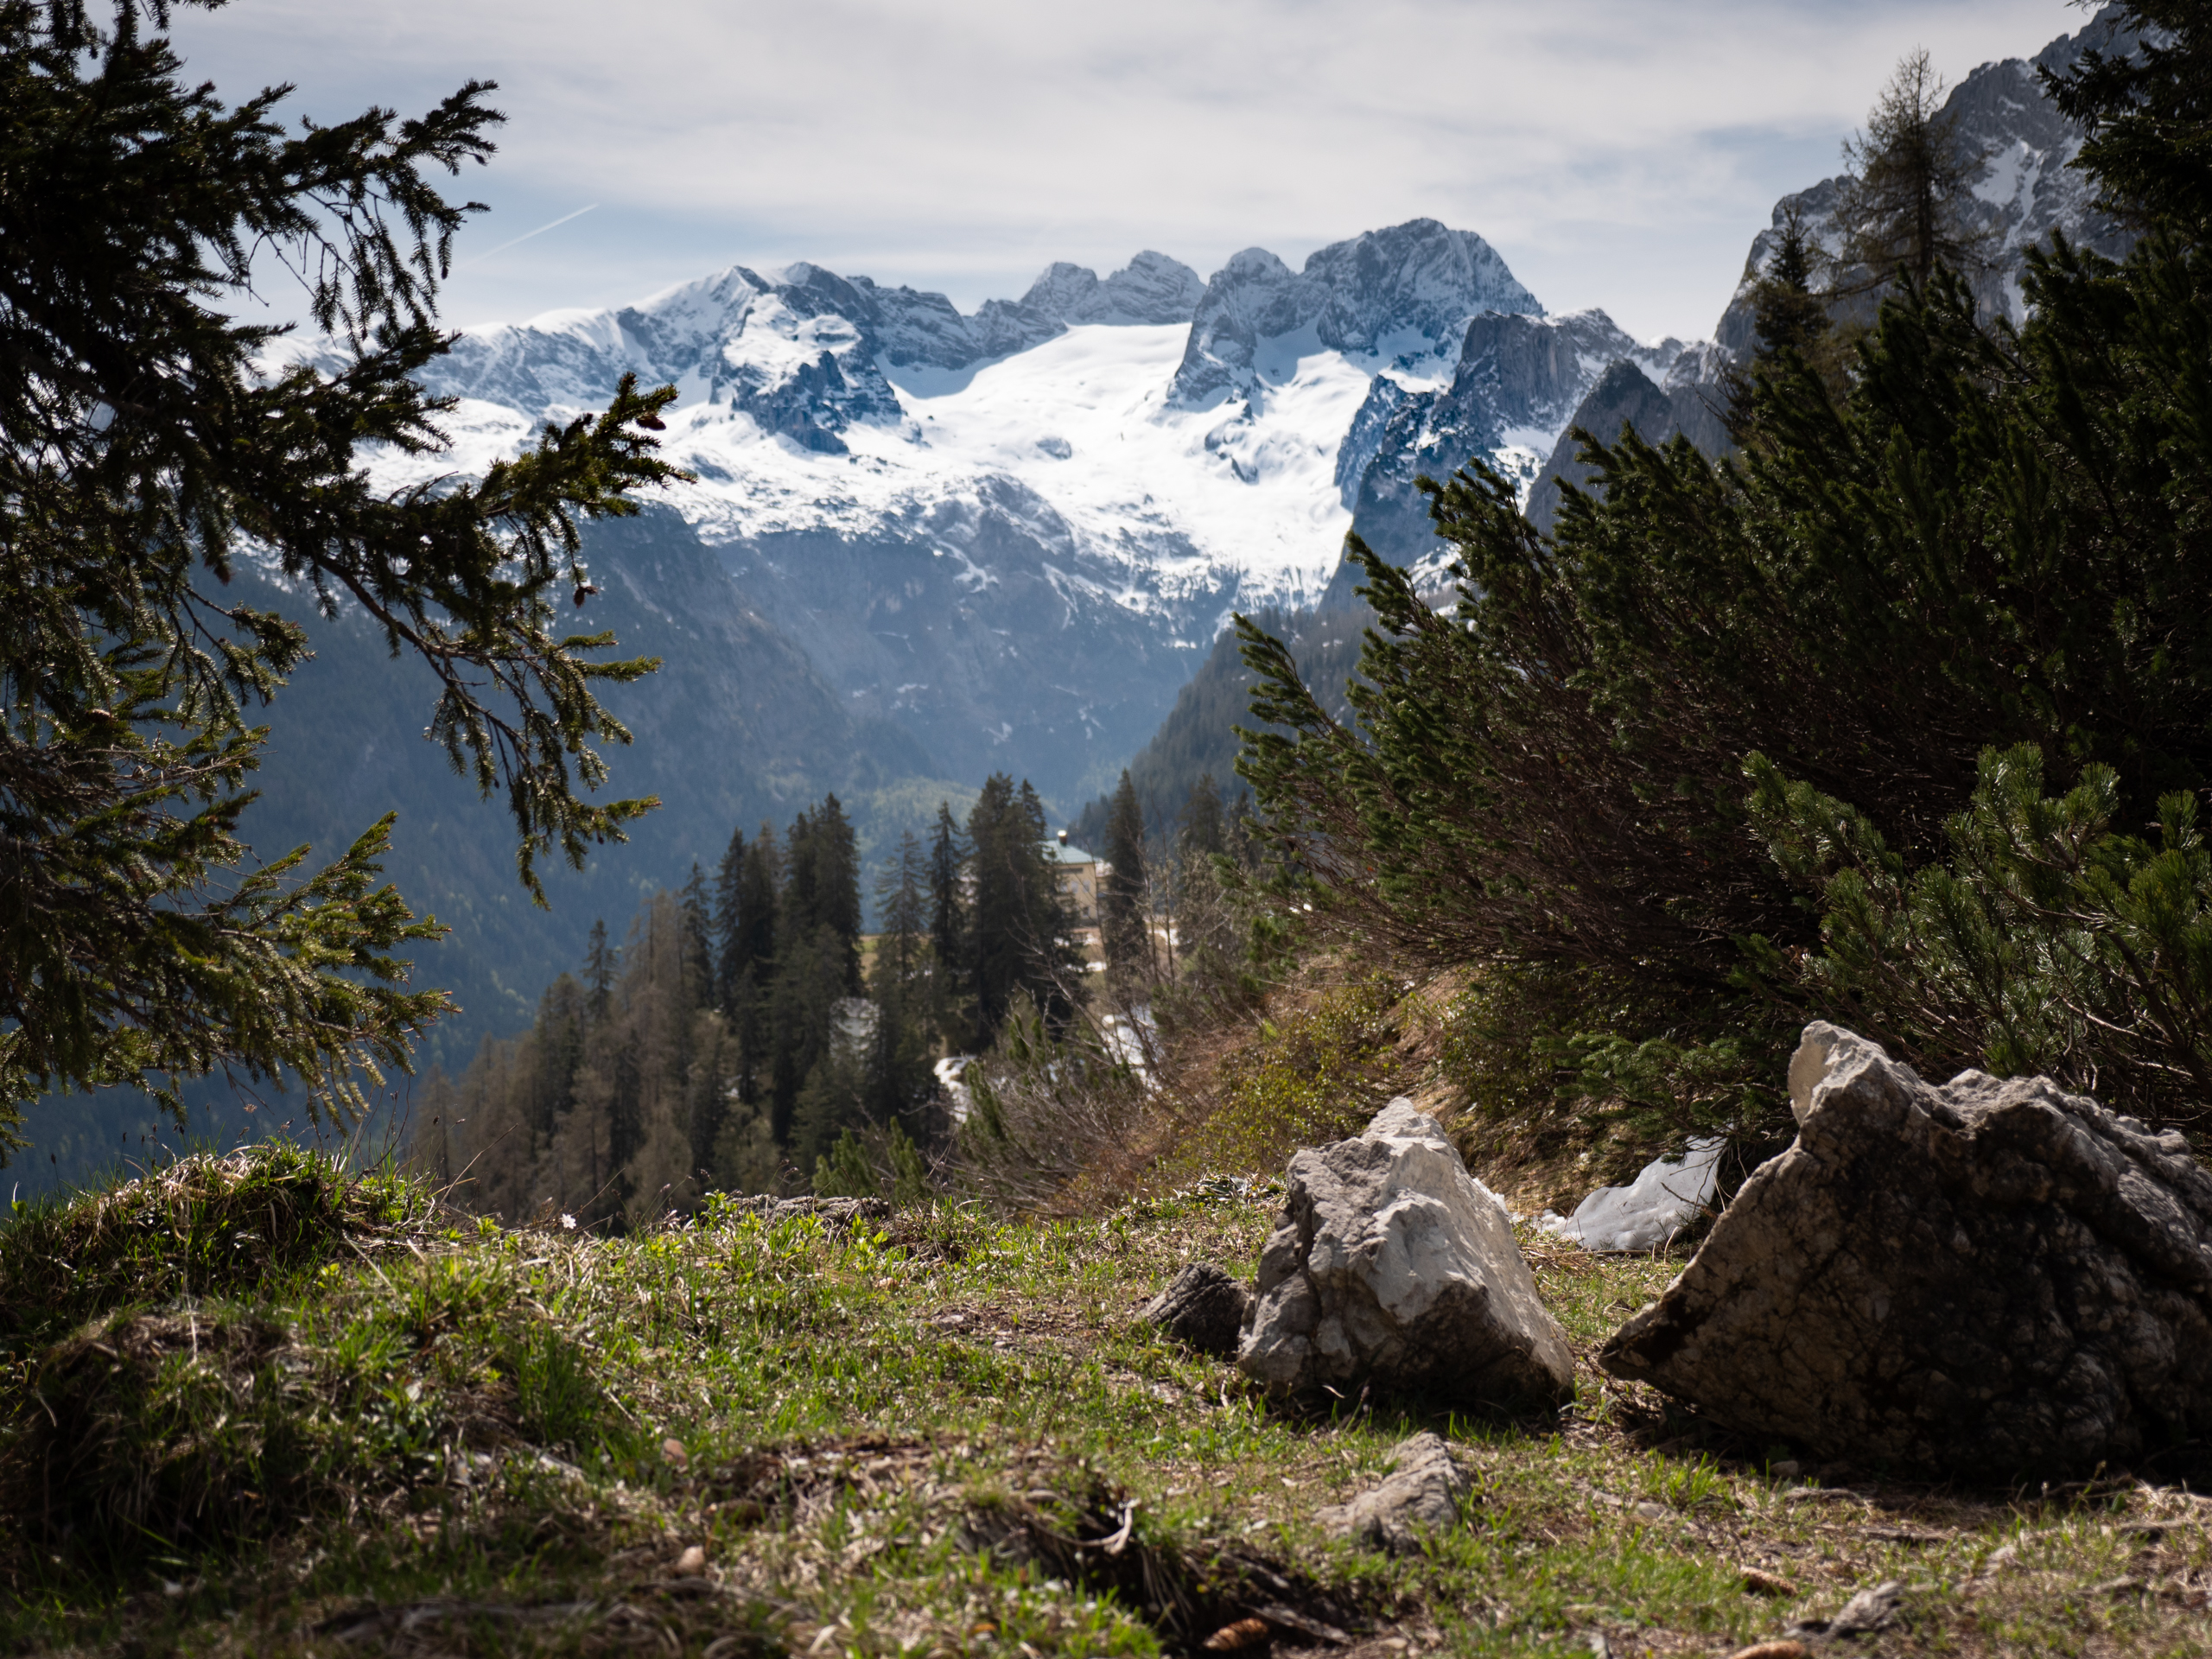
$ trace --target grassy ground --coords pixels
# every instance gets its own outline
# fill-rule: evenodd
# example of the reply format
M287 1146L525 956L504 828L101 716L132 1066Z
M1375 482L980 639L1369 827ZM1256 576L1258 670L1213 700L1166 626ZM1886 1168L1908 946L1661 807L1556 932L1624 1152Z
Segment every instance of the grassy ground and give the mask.
M857 1232L724 1212L687 1229L628 1241L442 1224L404 1188L242 1160L108 1201L97 1227L76 1213L28 1218L0 1235L0 1316L7 1320L0 1638L16 1651L363 1655L590 1653L1087 1656L1195 1651L1524 1654L1726 1654L1840 1608L1855 1592L1892 1580L1905 1586L1892 1627L1828 1649L1885 1654L2202 1653L2207 1636L2212 1503L2126 1479L2033 1494L1929 1488L1860 1470L1777 1471L1791 1450L1715 1441L1585 1367L1577 1406L1560 1421L1428 1421L1376 1401L1302 1417L1268 1408L1229 1367L1167 1346L1133 1323L1132 1310L1192 1255L1249 1270L1269 1219L1268 1200L1230 1185L1077 1222L1000 1223L972 1209L911 1212ZM1312 1516L1381 1475L1395 1440L1418 1426L1453 1438L1477 1478L1460 1526L1402 1560L1325 1539ZM1670 1269L1529 1243L1541 1288L1585 1357ZM283 1259L246 1272L283 1211Z

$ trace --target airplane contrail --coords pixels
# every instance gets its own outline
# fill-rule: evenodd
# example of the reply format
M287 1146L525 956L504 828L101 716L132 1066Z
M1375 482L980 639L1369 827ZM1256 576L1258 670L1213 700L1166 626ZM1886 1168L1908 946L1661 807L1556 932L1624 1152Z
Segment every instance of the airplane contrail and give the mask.
M461 263L457 269L474 264L569 222L594 209L599 204L594 203L576 210Z

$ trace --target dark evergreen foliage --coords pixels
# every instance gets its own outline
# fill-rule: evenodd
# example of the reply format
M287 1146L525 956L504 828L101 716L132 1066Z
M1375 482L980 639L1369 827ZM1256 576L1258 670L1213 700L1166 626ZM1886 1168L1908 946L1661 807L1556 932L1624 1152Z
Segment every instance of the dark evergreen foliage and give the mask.
M998 773L988 779L968 819L972 876L969 931L975 1051L987 1047L1021 999L1034 1004L1052 1024L1063 1022L1072 1009L1084 968L1056 870L1046 849L1047 823L1041 802L1027 780L1017 787L1008 774Z
M1941 270L1892 295L1856 353L1843 397L1793 353L1773 359L1743 455L1716 466L1684 443L1587 445L1600 490L1568 493L1554 537L1540 537L1517 512L1511 482L1479 465L1429 492L1465 584L1456 613L1433 613L1397 570L1357 548L1382 626L1367 648L1351 724L1331 718L1280 643L1243 624L1259 717L1289 729L1251 736L1241 767L1298 857L1319 913L1414 953L1517 976L1555 1034L1561 1075L1594 1097L1677 1103L1672 1122L1743 1122L1742 1077L1775 1077L1797 1023L1816 1013L1853 1021L1925 1071L2037 1065L2158 1120L2193 1120L2212 1052L2202 963L2212 958L2195 804L2212 779L2212 274L2187 212L2201 124L2193 74L2126 83L2175 99L2113 116L2131 201L2183 203L2119 266L2059 245L2029 266L2027 326L1980 325L1964 285ZM2164 11L2182 66L2199 60L2201 20ZM2118 1021L2120 1006L2169 1012Z
M410 376L448 346L433 316L452 235L475 205L448 202L430 177L491 155L489 86L474 82L413 120L382 110L288 137L276 116L286 88L232 108L183 80L159 10L123 4L105 32L76 4L0 4L0 606L11 624L0 658L6 729L0 747L0 1118L49 1086L146 1085L175 1110L177 1082L219 1070L296 1077L325 1105L359 1109L355 1068L406 1064L408 1039L442 1010L436 993L407 991L397 947L435 935L375 879L389 818L311 877L301 853L256 866L238 833L264 734L247 720L308 654L300 620L235 601L224 589L240 545L251 543L325 614L354 607L438 682L431 731L484 792L503 788L518 833L521 879L536 893L536 860L555 849L576 863L650 804L584 800L607 777L594 744L626 735L598 703L594 683L637 678L652 664L598 660L611 638L562 636L558 608L589 582L577 556L578 518L633 512L629 492L671 475L652 450L671 389L645 395L626 380L605 415L545 431L536 448L477 478L378 494L357 461L363 445L436 454L442 408ZM278 330L233 321L264 252L297 270L342 360L264 376L257 366Z
M1125 770L1114 796L1106 826L1103 855L1106 868L1098 886L1097 900L1102 945L1109 971L1119 978L1141 983L1153 975L1151 893L1147 873L1145 818L1128 772Z
M927 887L931 971L928 1014L938 1042L950 1051L964 1045L973 1031L973 946L966 874L973 849L946 804L941 801L928 852Z

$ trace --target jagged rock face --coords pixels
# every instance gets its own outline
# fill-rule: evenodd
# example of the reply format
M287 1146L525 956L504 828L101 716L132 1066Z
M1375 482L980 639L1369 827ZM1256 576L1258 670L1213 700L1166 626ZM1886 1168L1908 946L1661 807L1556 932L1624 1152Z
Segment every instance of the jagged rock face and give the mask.
M1446 1441L1432 1432L1423 1431L1400 1442L1391 1452L1391 1470L1385 1480L1343 1505L1327 1506L1316 1512L1315 1520L1330 1535L1352 1538L1398 1554L1419 1550L1423 1538L1448 1529L1458 1522L1459 1506L1472 1489L1470 1477Z
M2021 322L2025 315L2020 278L2029 249L2049 245L2054 232L2063 232L2071 242L2113 257L2122 256L2133 239L2120 223L2093 208L2094 181L2068 165L2081 149L2083 136L2043 91L2037 70L2064 71L2091 49L2112 56L2126 54L2137 42L2108 6L2075 35L2058 38L2031 60L2012 59L1981 65L1951 91L1942 111L1956 120L1960 144L1986 157L1989 168L1974 190L1983 205L1982 227L1989 232L1988 269L1971 274L1971 284L1984 314ZM1755 238L1738 289L1715 332L1718 343L1738 358L1753 349L1752 288L1778 249L1782 226L1792 209L1831 254L1843 244L1836 213L1841 181L1831 178L1777 202L1771 226Z
M842 434L858 421L898 423L904 415L884 367L957 371L1033 346L1065 331L1065 323L1026 304L993 300L966 318L941 294L880 286L864 276L849 279L803 261L774 283L742 266L666 291L638 308L464 333L448 355L425 368L423 382L434 392L505 405L537 419L556 419L603 405L623 372L635 372L645 384L675 383L683 400L728 404L752 416L763 428L823 454L846 454Z
M1530 522L1547 533L1554 528L1561 499L1559 480L1586 487L1593 470L1580 459L1580 443L1571 433L1580 428L1608 444L1618 442L1626 426L1649 442L1658 445L1683 433L1708 454L1724 454L1730 444L1720 418L1722 391L1686 377L1670 380L1671 390L1655 384L1637 364L1622 359L1611 364L1575 410L1572 421L1531 489L1526 509Z
M1368 233L1317 251L1306 263L1301 281L1321 298L1313 322L1321 345L1350 353L1397 353L1455 340L1469 318L1487 310L1541 315L1542 308L1481 236L1423 219Z
M1545 447L1590 390L1602 365L1617 359L1646 365L1653 374L1665 374L1684 349L1677 340L1645 347L1619 328L1605 312L1595 308L1556 318L1491 311L1470 320L1450 385L1427 391L1408 391L1386 372L1379 375L1338 455L1338 476L1358 534L1380 554L1400 564L1414 564L1436 547L1426 498L1414 486L1420 475L1444 480L1477 454L1533 473L1538 454L1527 448L1534 440Z
M1137 253L1128 266L1101 281L1091 270L1065 262L1052 264L1023 297L1021 304L1034 312L1068 324L1160 326L1190 322L1205 286L1193 269L1154 251Z
M1255 1299L1236 1357L1240 1368L1277 1394L1294 1395L1330 1389L1353 1394L1364 1386L1474 1408L1561 1401L1573 1395L1573 1361L1560 1330L1541 1300L1502 1206L1476 1184L1436 1122L1402 1096L1381 1111L1361 1136L1295 1154L1282 1211L1262 1255Z
M1971 1071L1937 1088L1853 1033L1818 1022L1808 1027L1789 1076L1800 1132L1791 1148L1753 1173L1683 1274L1607 1343L1599 1362L1617 1376L1646 1381L1739 1432L1797 1443L1818 1454L1989 1478L2047 1478L2127 1462L2212 1424L2212 1180L2177 1132L2161 1135L2038 1077L2001 1081Z
M1317 250L1296 274L1274 254L1255 247L1236 254L1210 280L1198 304L1185 353L1169 392L1173 401L1187 407L1246 389L1255 380L1263 342L1288 339L1311 327L1319 346L1352 354L1427 354L1456 346L1469 318L1490 310L1541 315L1542 308L1481 237L1421 219Z

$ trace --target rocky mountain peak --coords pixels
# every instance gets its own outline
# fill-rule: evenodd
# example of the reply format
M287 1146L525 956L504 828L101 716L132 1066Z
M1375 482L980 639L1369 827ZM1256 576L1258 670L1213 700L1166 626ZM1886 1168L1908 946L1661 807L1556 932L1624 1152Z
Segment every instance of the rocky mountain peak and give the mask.
M1433 219L1417 219L1327 245L1313 253L1299 273L1265 249L1251 248L1235 255L1209 282L1198 302L1185 357L1170 391L1173 401L1188 408L1252 385L1262 343L1313 330L1314 345L1353 354L1424 355L1456 350L1468 320L1486 310L1541 315L1543 308L1512 276L1501 257L1476 233L1452 230Z
M1127 266L1102 281L1089 268L1057 261L1039 277L1020 302L1025 307L1064 323L1157 326L1189 322L1205 287L1194 269L1149 249L1137 254Z

